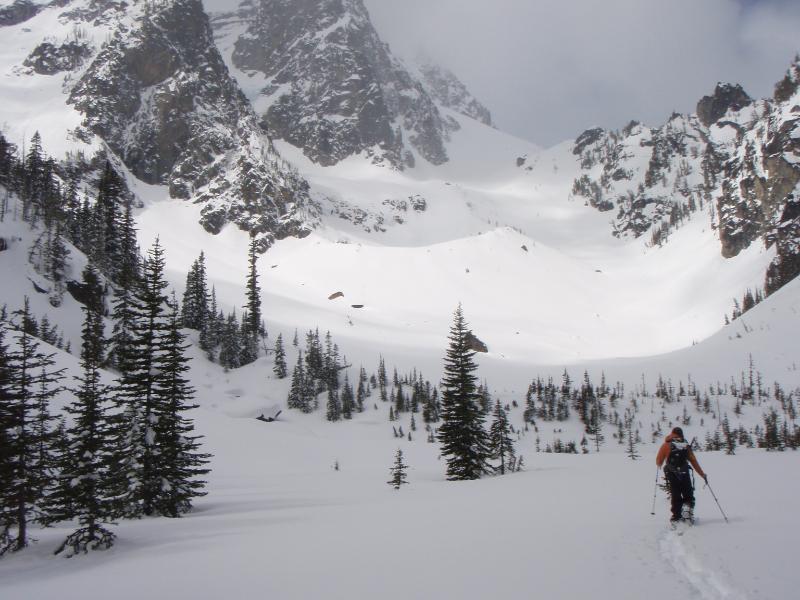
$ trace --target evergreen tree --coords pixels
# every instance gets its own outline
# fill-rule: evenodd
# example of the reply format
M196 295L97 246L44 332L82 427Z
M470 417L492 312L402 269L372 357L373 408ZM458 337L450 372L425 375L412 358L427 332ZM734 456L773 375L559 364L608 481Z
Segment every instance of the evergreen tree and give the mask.
M210 472L205 466L210 456L199 452L201 436L193 435L194 426L191 420L185 416L185 412L198 407L192 403L194 392L185 376L189 368L184 334L180 330L178 304L174 294L169 306L168 326L158 362L154 413L156 417L155 431L158 448L158 474L161 484L156 504L158 512L164 516L175 517L190 510L192 499L206 494L203 490L206 482L198 478Z
M8 349L5 343L6 330L4 325L0 322L0 482L4 482L0 488L0 557L7 550L13 547L10 530L15 521L13 507L7 500L7 494L8 490L5 482L10 482L14 474L14 458L11 445L12 429L14 425L14 417L11 386L11 376L8 361Z
M477 368L474 359L475 352L470 349L467 342L468 329L460 303L455 313L449 336L450 343L444 362L444 376L442 383L441 416L442 423L437 434L442 445L442 455L446 457L447 465L446 475L449 480L476 479L490 470L486 460L489 453L486 433L483 427L483 417L474 372Z
M132 302L132 323L130 348L127 352L125 368L122 372L115 394L115 401L119 408L118 445L122 454L121 471L127 474L126 490L119 490L127 506L126 513L130 516L152 515L157 509L156 503L161 491L161 483L158 467L158 449L156 445L157 405L157 377L160 366L159 360L170 324L164 310L167 300L163 250L157 239L144 264L142 285L138 287Z
M359 379L356 392L356 405L358 412L364 412L364 403L369 394L369 388L367 376L365 369L362 367L360 368Z
M306 377L303 362L302 351L299 351L297 361L293 370L290 389L287 402L288 408L299 409L305 412L309 412L306 400L304 396L306 387L305 380Z
M275 345L274 354L275 354L273 372L278 379L282 379L286 378L287 374L286 356L283 343L282 334L278 334Z
M341 404L338 392L331 387L328 391L328 395L326 416L327 420L332 422L339 421L342 416Z
M385 402L388 401L387 386L387 376L384 359L381 355L379 359L378 376L378 380L379 392L381 401Z
M640 458L640 456L637 450L637 440L633 425L633 416L631 415L625 418L625 429L626 451L627 456L633 460Z
M345 373L344 381L341 392L341 417L347 420L352 419L354 403L354 395L347 373Z
M53 355L45 355L39 351L39 345L25 325L33 319L26 296L23 309L14 313L22 324L15 336L16 348L5 353L6 373L8 383L1 411L3 422L6 471L11 476L0 488L0 503L6 524L5 546L0 549L0 554L10 549L15 551L23 549L29 543L28 528L29 522L41 519L41 507L47 490L52 481L52 471L55 461L50 452L42 452L42 446L48 444L49 433L36 426L36 421L42 421L41 411L46 409L47 402L58 390L63 370L51 370L54 364ZM16 527L16 538L10 534L11 527Z
M183 304L182 319L184 327L201 331L201 338L207 334L208 321L210 312L210 297L207 285L205 259L204 253L202 251L199 256L194 262L187 274L185 291L183 297Z
M506 413L498 399L495 403L493 414L493 421L490 427L489 434L489 445L491 458L499 461L499 465L494 469L501 474L504 474L509 466L514 464L516 457L514 446Z
M226 369L234 369L239 367L243 364L241 356L242 350L239 322L234 309L227 317L223 324L219 339L219 348L218 363Z
M248 275L246 284L247 290L247 302L246 307L249 318L247 324L247 330L251 336L256 337L262 336L265 332L262 324L260 288L258 284L258 278L257 263L258 257L256 237L251 235L248 256Z
M397 490L399 490L401 486L408 483L406 471L408 467L403 460L403 452L399 447L395 455L395 460L393 465L390 469L390 474L391 478L387 483Z
M82 376L78 378L74 401L66 409L72 417L72 425L66 432L69 441L67 452L58 481L59 489L51 503L55 502L56 520L77 520L79 528L67 537L57 550L56 555L67 548L69 556L92 550L111 547L116 535L102 525L113 522L119 508L113 500L114 490L112 483L114 472L112 426L107 413L110 407L109 389L101 382L100 368L103 363L103 316L91 306L86 306L82 338L81 360ZM83 279L97 277L90 266Z

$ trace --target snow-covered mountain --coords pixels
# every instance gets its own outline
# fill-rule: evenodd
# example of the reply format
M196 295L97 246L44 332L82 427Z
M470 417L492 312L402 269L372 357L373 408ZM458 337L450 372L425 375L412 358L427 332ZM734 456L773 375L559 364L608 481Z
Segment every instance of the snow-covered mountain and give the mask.
M752 100L739 85L718 84L713 94L700 99L695 115L674 115L662 127L652 128L633 121L621 131L588 130L577 138L573 152L580 161L581 171L573 186L573 193L600 211L610 211L615 236L638 236L649 232L652 244L662 245L675 229L700 214L708 213L719 236L722 255L728 258L736 256L756 241L776 250L776 256L767 271L764 287L769 294L800 274L800 224L798 204L800 193L800 63L796 60L776 87L773 98Z
M360 0L246 2L235 12L216 16L214 35L199 1L0 0L0 323L12 348L25 324L15 312L27 299L43 347L67 377L48 407L56 415L74 398L87 287L79 278L90 260L105 270L100 302L110 309L123 270L113 263L134 245L119 240L131 205L140 249L159 241L166 255L165 279L179 299L202 250L214 315L232 326L203 335L186 323L190 415L211 468L204 491L183 518L118 519L114 548L65 561L51 554L76 522L30 530L37 543L0 559L2 591L19 598L349 598L613 597L618 598L791 598L796 586L789 528L796 515L798 454L772 451L798 447L797 400L800 388L797 172L800 63L795 63L770 100L754 101L736 86L721 86L689 116L676 116L660 129L634 124L619 133L593 130L548 150L493 128L490 114L453 75L438 66L406 67L379 41ZM481 348L476 376L507 412L522 471L478 481L446 482L436 423L411 406L439 384L454 308L460 303ZM653 482L652 460L665 432L678 423L698 442L700 459L731 523L697 480L699 529L666 533L666 498ZM275 370L280 334L288 365L310 366L308 339L331 333L327 390L310 384L317 412L289 408L292 379ZM253 362L237 368L220 365L225 341L254 340L239 323L253 262L268 336L249 348ZM360 408L337 422L327 421L324 406L357 380L368 387ZM733 298L765 283L772 294L732 323L722 325ZM397 492L385 484L397 448L406 454L410 484ZM378 363L389 369L387 401L380 399ZM248 256L251 232L260 236L263 254ZM104 185L115 171L124 176L128 190ZM112 384L120 373L103 369L101 381ZM103 316L107 336L120 321ZM736 457L715 450L734 444ZM29 142L38 130L42 149Z
M26 12L16 4L5 8L18 16L8 19L3 32L9 42L3 57L4 78L3 93L8 102L4 117L14 133L41 129L47 149L57 148L92 153L109 151L117 156L135 178L147 184L167 186L170 196L202 204L201 222L208 231L216 233L231 222L262 237L263 248L286 235L303 235L313 226L315 211L304 179L276 154L267 133L229 73L214 43L209 23L200 0L175 0L131 4L77 0L72 2L38 6Z
M488 119L488 112L468 98L466 91L454 78L437 71L431 72L430 88L412 75L381 40L372 24L362 0L245 0L235 13L220 14L214 20L218 41L235 75L273 135L301 148L306 156L320 165L333 165L350 156L361 154L397 168L413 167L419 157L435 165L448 161L447 143L458 124L439 111L437 101L449 107L458 104L483 119Z

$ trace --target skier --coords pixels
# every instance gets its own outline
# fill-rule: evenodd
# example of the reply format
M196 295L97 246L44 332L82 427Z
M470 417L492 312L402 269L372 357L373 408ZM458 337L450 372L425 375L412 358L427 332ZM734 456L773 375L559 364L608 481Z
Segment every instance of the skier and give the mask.
M682 520L693 524L693 511L695 502L692 478L690 474L690 464L701 478L707 482L707 476L700 466L680 427L676 427L666 437L664 442L658 452L656 462L659 468L664 464L664 472L671 498L671 524L675 525Z

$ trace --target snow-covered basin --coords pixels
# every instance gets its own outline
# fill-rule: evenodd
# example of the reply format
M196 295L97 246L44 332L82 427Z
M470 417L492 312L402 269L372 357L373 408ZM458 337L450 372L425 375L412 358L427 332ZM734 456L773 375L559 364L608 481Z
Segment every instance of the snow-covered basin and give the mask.
M725 523L710 493L698 485L697 526L681 536L667 530L667 499L659 490L655 516L650 515L654 489L654 445L641 446L642 459L633 462L620 451L583 456L534 453L529 438L519 445L527 464L525 472L471 482L446 482L436 445L426 443L420 430L413 441L392 439L383 410L367 412L351 423L327 424L319 414L306 417L290 414L276 424L228 416L219 410L201 409L196 414L198 427L207 437L206 450L215 453L209 495L197 502L196 511L181 519L153 518L119 524L117 545L110 551L68 559L49 555L70 529L65 526L34 533L39 541L33 548L0 561L2 598L116 599L375 598L606 598L610 599L725 598L787 599L796 597L798 580L793 549L800 528L796 516L800 454L749 450L730 457L718 452L698 455L731 522ZM409 484L397 492L385 483L396 447L403 447L409 467Z

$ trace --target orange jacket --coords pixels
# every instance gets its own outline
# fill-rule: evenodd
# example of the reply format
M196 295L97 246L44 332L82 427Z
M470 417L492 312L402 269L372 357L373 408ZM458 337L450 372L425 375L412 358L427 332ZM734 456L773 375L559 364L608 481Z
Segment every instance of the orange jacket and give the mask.
M664 464L670 454L671 448L670 442L677 437L670 433L666 437L664 442L657 453L656 462L659 469ZM688 453L688 459L694 469L701 478L705 478L705 474L697 461L697 460L690 446Z

